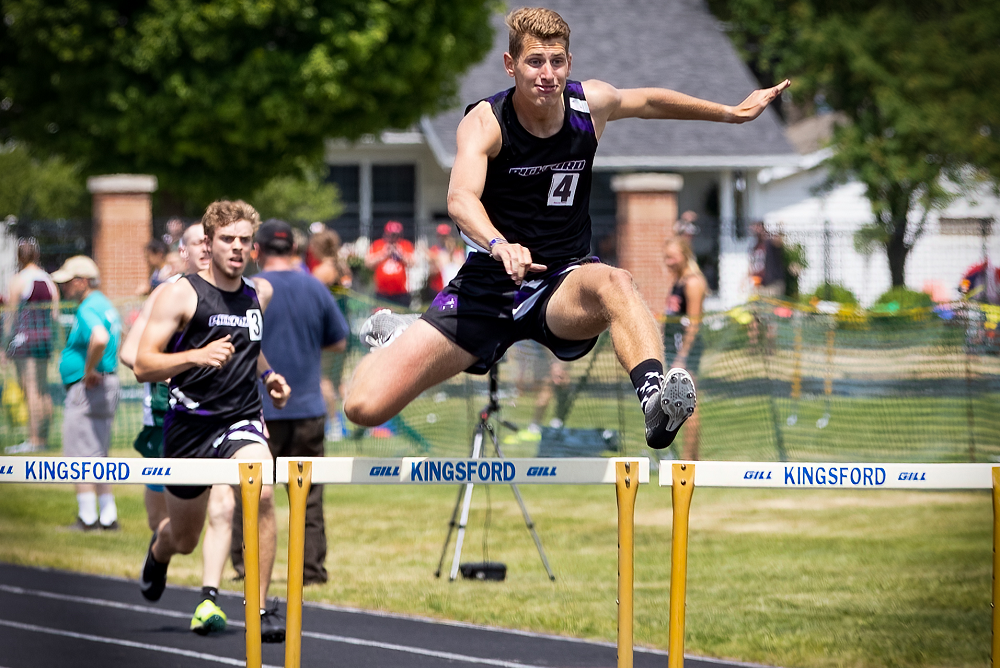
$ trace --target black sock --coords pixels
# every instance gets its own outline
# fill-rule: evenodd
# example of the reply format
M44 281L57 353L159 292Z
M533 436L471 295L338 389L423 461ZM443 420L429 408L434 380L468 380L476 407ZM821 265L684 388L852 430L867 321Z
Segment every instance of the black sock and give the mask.
M203 600L210 600L214 603L216 602L216 598L218 594L218 588L209 586L203 586L201 590Z
M662 361L651 358L640 363L630 371L630 379L636 391L637 396L644 410L648 399L658 391L664 378Z

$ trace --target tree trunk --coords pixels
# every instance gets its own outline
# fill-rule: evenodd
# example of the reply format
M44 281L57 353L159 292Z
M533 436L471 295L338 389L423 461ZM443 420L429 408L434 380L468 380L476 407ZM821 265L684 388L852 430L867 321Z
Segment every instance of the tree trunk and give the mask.
M886 248L891 278L891 283L893 288L905 286L905 265L911 246L905 242L910 204L912 197L912 190L898 186L892 186L888 198L889 210L887 214L891 217L890 225L891 233Z
M905 286L905 266L909 250L908 246L904 243L902 234L897 235L893 234L888 243L886 248L891 278L891 283L892 287L901 287ZM905 231L905 223L902 223L902 231Z

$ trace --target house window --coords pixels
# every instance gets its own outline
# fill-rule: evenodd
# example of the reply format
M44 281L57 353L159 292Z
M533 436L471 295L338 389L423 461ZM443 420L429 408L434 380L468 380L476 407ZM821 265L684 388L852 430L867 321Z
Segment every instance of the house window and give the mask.
M415 165L373 165L372 170L372 237L375 238L381 235L385 223L390 220L399 221L404 226L403 237L411 240L415 240Z
M945 235L959 235L964 236L987 237L992 234L992 228L993 218L989 217L985 218L952 218L940 217L939 222L940 234Z
M341 203L343 208L340 216L332 220L326 221L328 227L336 231L344 242L353 242L359 236L360 224L360 169L358 165L335 165L330 167L326 181L337 186Z
M330 228L336 230L344 241L354 241L360 236L367 236L372 239L379 238L387 221L396 220L404 225L404 238L415 240L416 182L415 165L373 165L367 162L359 165L330 165L327 180L338 187L344 209L339 217L327 223Z

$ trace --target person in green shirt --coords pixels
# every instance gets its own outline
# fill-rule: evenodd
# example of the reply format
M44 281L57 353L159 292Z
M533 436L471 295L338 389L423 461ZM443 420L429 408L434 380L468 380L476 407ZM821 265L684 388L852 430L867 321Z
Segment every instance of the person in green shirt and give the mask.
M120 383L116 373L122 326L118 311L99 289L100 279L98 267L91 258L82 255L69 258L51 277L61 287L66 300L79 301L74 323L60 358L59 371L67 392L63 424L63 455L73 457L108 457L112 426L120 395ZM84 531L97 529L114 530L118 528L116 507L110 484L77 484L76 488L78 503L78 517L72 528Z

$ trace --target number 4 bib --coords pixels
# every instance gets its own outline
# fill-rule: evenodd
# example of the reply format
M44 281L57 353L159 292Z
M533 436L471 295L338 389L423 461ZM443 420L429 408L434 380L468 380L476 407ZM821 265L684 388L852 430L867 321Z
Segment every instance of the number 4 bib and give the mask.
M553 174L552 180L548 196L548 206L573 206L575 194L580 175L579 173L574 173L558 172Z

